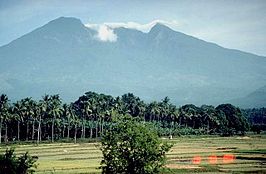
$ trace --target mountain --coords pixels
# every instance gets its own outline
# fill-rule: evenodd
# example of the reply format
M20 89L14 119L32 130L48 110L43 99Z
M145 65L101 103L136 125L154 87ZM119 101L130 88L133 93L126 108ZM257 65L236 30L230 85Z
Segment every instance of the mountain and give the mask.
M0 48L0 93L6 93L13 99L18 99L29 96L38 98L46 93L51 94L59 93L65 101L72 101L85 92L90 90L115 95L131 92L148 101L161 99L166 96L170 97L172 102L176 104L192 103L197 104L217 104L245 96L266 84L266 58L237 50L227 49L219 46L173 30L168 27L158 23L147 33L132 29L120 28L112 29L117 38L115 42L101 41L96 30L85 27L79 19L62 17L56 19Z
M235 104L241 107L242 108L261 108L266 106L266 86L264 86L260 88L251 93L246 96L242 98L232 100L231 103Z

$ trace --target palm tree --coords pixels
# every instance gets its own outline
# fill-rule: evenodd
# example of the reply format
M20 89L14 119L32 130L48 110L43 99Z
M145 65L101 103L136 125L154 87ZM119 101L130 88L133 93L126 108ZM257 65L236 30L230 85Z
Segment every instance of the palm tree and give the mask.
M21 100L22 102L22 106L25 118L26 124L26 140L28 140L29 132L29 124L33 117L34 113L34 105L35 101L33 100L31 99L33 98L28 97L26 98Z
M78 106L79 110L81 113L82 126L81 130L82 134L81 132L81 138L85 138L86 136L86 118L88 114L90 109L89 108L90 103L89 102L87 99L87 97L83 96L79 99Z
M61 104L62 103L60 98L58 94L57 95L53 95L50 97L49 108L49 113L48 113L52 118L52 131L51 129L52 142L54 142L54 132L55 122L58 117L60 117L61 113L62 113Z
M67 124L69 124L69 114L70 116L69 109L69 105L65 103L62 105L62 110L61 121L62 125L61 126L63 127L62 136L64 139L65 135L65 129ZM68 126L69 128L69 125Z
M82 109L83 117L83 122L82 120L83 124L82 123L83 127L83 131L82 132L83 138L86 138L86 130L87 116L88 118L91 112L90 105L91 104L87 101L84 101L83 105L84 105Z
M75 124L75 120L77 119L77 116L75 112L73 103L70 103L70 105L68 105L68 111L67 118L68 122L67 120L68 124L67 133L67 137L69 140L70 136L70 129L72 124L76 125Z
M193 128L195 128L196 120L198 116L198 110L199 108L192 104L188 104L183 106L179 109L181 109L180 116L183 117L185 124Z
M157 115L158 117L160 112L159 109L157 102L154 101L147 105L146 114L150 122L154 121L156 117L157 118L158 118Z
M169 114L168 116L170 120L170 126L171 124L170 128L171 132L170 130L170 137L172 137L172 129L173 131L175 121L176 121L179 116L179 111L176 107L175 105L170 104L169 110Z
M75 127L74 136L74 143L78 142L77 141L77 133L78 125L80 125L80 120L77 115L74 114L73 117L74 115L73 119L74 127Z
M23 106L22 101L20 100L13 104L12 111L13 115L14 115L17 122L17 139L19 142L20 138L20 123L23 122L24 117Z
M38 119L39 118L41 114L41 110L40 103L37 103L35 100L33 104L33 109L34 113L31 118L32 120L32 140L34 140L35 134L35 124ZM38 140L38 137L37 138Z
M44 95L42 98L42 100L40 100L39 105L39 110L40 112L38 120L38 125L37 138L37 142L38 144L41 140L42 135L41 134L42 130L41 132L41 126L43 118L48 115L48 107L50 98L49 95Z
M11 111L11 107L8 107L8 111L6 112L4 120L5 126L5 143L9 142L8 141L8 125L10 121L11 123L12 118L12 114L9 114L13 111Z
M77 113L81 112L79 110L79 109L76 104L72 103L70 105L70 110L71 116L69 122L70 120L73 125L74 125L74 143L76 143L77 139L77 131L78 127L80 124L80 120ZM68 132L68 136L69 138L69 134ZM70 126L70 122L69 123Z
M8 113L9 106L8 102L9 100L7 95L3 94L0 97L0 143L1 145L2 133L2 126L4 121L6 124L6 132L5 141L7 141L7 126L6 119L7 119L9 114Z
M209 133L213 130L210 129L216 129L217 121L219 120L217 120L215 108L212 106L206 105L202 105L201 107L202 113L203 111L202 117L203 123L204 123L207 130L207 133Z
M71 138L70 137L70 130L75 118L73 117L75 117L75 113L73 103L68 104L64 103L66 104L63 104L62 109L62 114L63 118L60 119L65 119L65 122L63 126L64 126L63 131L63 138L65 134L65 132L64 134L65 130L65 125L67 125L67 139Z
M104 129L105 121L106 120L111 117L111 114L114 108L114 100L112 96L101 94L102 99L103 101L101 103L101 110L100 119L101 117L100 126L100 133L103 133Z

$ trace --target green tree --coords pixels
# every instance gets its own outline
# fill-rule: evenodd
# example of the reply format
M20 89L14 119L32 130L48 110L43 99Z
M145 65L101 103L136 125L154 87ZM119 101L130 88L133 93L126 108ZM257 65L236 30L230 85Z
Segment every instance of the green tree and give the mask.
M144 113L144 107L145 109L144 105L145 106L143 101L141 101L139 97L137 97L133 94L131 93L126 94L122 95L121 99L124 104L123 110L124 108L124 113L127 113L134 117L138 117L136 116L142 117Z
M37 138L37 142L38 144L41 140L42 134L41 132L43 119L48 115L48 110L49 102L50 98L49 100L49 95L45 95L41 98L43 99L39 101L39 112L40 112L38 120Z
M14 149L7 149L5 154L1 154L0 157L0 172L4 174L27 174L34 173L35 171L34 169L38 166L34 163L37 161L38 157L34 156L30 156L27 152L21 156L17 158L14 152Z
M62 138L65 138L65 129L67 125L67 129L68 133L67 138L69 139L70 123L70 108L68 104L64 103L62 106L62 110L61 121L61 125L63 128L62 134Z
M61 102L62 104L62 102L58 94L56 95L52 95L50 98L49 109L49 113L48 113L51 117L52 121L52 125L51 134L52 142L54 142L54 134L55 122L59 120L56 119L59 118L62 113Z
M160 110L159 112L158 103L154 101L154 102L149 103L146 107L146 113L145 111L146 119L147 120L151 121L150 122L155 120L158 115L159 117Z
M101 149L103 154L103 159L101 163L102 172L108 174L120 173L135 174L150 174L159 173L160 169L165 163L165 155L167 151L171 149L171 145L162 142L159 138L156 132L151 127L146 124L141 123L139 120L135 119L130 116L124 116L113 122L110 128L103 133L102 140L102 145Z
M218 106L217 105L216 110L217 110L224 113L225 116L228 121L228 126L225 133L229 135L231 135L235 133L241 132L241 134L243 134L249 129L249 125L246 119L243 115L240 109L230 104L222 104Z
M3 122L4 122L6 126L6 130L5 141L7 141L7 120L9 116L9 105L8 100L9 102L8 96L4 94L3 93L0 97L0 143L1 145L2 133L2 128Z
M14 117L17 122L17 140L20 141L20 126L21 122L23 122L24 115L22 101L17 101L17 102L13 104L12 111L12 115L13 113Z
M24 117L24 122L26 122L26 140L28 140L29 132L29 125L31 120L32 120L34 113L34 106L35 102L32 98L28 97L26 98L25 98L21 100L23 109Z

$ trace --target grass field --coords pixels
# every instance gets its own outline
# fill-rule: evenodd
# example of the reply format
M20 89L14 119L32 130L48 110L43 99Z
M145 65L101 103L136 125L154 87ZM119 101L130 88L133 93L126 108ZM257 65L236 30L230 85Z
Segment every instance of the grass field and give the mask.
M167 155L167 163L165 173L247 173L266 173L266 135L251 135L253 136L239 137L204 137L206 136L174 138L173 140L164 140L175 144ZM39 158L38 162L37 174L48 173L62 174L95 173L101 173L100 169L98 169L101 159L101 152L99 149L99 144L93 143L82 143L78 144L68 143L54 143L52 144L43 144L37 145L33 144L27 145L13 145L16 150L16 154L21 154L27 151L32 155L37 155ZM11 146L0 146L0 153L4 153L5 149Z

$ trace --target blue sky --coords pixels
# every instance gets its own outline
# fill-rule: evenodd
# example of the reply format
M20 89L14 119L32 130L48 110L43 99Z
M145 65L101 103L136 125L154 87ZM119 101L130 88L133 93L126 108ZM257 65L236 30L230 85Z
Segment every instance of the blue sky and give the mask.
M84 24L119 23L124 23L133 22L141 24L146 24L152 21L157 20L169 21L169 25L174 29L210 42L214 42L227 48L238 49L244 51L266 56L266 0L171 0L137 0L133 1L125 0L115 0L111 1L95 0L26 0L0 0L0 45L6 44L13 40L58 17L65 16L75 17L81 19Z

